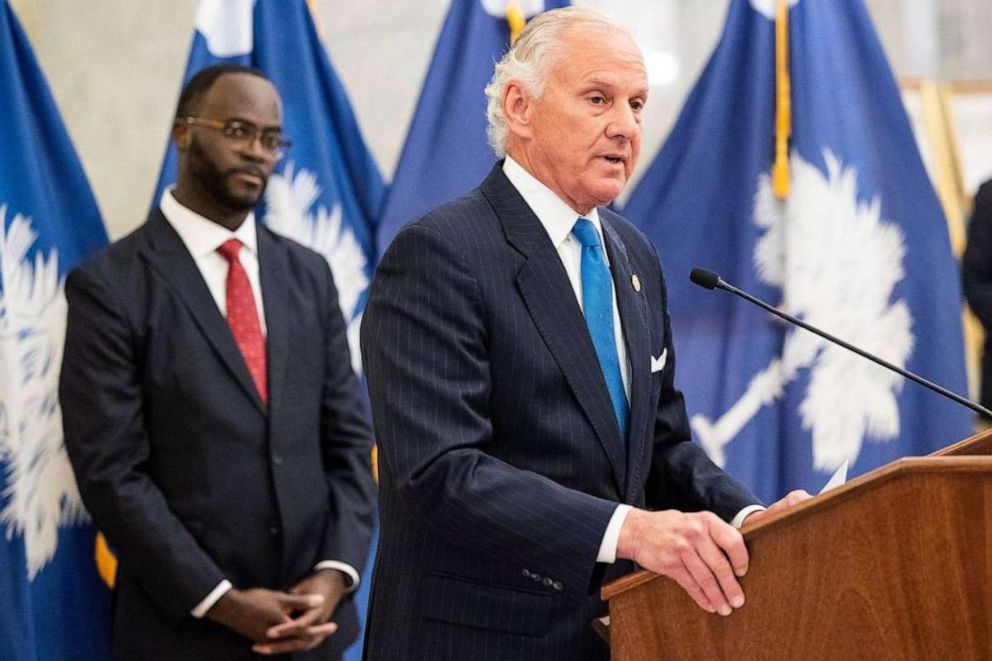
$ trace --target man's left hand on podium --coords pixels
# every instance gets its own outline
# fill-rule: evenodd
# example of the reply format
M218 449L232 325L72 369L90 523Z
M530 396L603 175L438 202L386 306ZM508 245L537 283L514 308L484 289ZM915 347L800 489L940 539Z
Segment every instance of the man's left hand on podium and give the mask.
M809 499L813 497L806 490L795 490L790 492L784 497L770 506L766 509L757 511L747 516L744 521L745 525L757 522L770 515L783 511Z

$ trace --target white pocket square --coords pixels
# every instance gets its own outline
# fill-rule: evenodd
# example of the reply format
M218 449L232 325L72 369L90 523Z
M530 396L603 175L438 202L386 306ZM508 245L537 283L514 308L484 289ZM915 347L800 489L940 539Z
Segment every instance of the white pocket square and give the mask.
M656 358L651 355L651 374L659 372L664 369L665 365L667 361L667 348L663 350L660 356Z

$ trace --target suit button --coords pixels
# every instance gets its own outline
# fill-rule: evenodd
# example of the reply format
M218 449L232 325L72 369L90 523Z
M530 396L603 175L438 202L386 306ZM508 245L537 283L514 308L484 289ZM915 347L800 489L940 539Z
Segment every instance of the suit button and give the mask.
M272 463L276 466L281 466L283 462L283 460L281 456L277 454L273 454L272 457Z
M558 581L554 581L552 586L554 590L558 592L562 592L564 590L564 586L562 582Z
M280 533L280 529L277 525L273 525L268 528L269 533L273 536L278 536Z
M531 576L531 572L527 569L523 569L522 572L521 572L524 577L529 577Z
M544 577L542 581L542 585L546 587L550 587L554 584L552 579L548 577Z
M531 577L535 582L540 582L542 577L539 574L531 572Z

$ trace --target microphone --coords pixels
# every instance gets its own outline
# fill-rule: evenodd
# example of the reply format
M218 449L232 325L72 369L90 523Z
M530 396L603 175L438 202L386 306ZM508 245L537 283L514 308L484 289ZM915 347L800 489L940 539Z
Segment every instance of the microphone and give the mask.
M789 322L813 333L856 354L930 389L984 416L988 419L992 419L992 411L961 396L945 388L850 344L795 317L786 313L722 280L715 272L700 268L693 268L690 274L690 280L695 284L708 289L722 289L736 295Z

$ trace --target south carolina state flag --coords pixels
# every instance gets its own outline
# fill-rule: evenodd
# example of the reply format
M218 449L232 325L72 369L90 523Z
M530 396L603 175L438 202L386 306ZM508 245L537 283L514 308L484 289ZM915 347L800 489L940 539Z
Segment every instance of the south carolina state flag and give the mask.
M775 149L776 110L775 1L733 0L721 39L664 147L624 210L656 243L666 269L679 365L679 383L686 394L694 435L710 455L768 502L795 488L819 489L845 461L858 474L904 455L922 454L969 435L969 411L805 331L787 327L758 309L727 294L698 289L687 281L692 266L711 268L729 282L886 359L959 392L966 390L961 327L961 295L942 210L923 167L895 82L861 0L790 0L788 12L788 69L791 76L791 137L787 161L791 182L784 200L773 195L771 173Z
M568 0L453 0L445 20L393 180L377 234L377 247L380 255L404 225L418 218L434 207L463 195L480 184L495 162L495 156L488 144L485 88L492 76L494 65L509 49L511 33L509 15L511 11L519 11L521 21L547 10L568 5Z
M28 40L6 0L0 4L0 242L0 577L0 659L11 661L109 660L110 592L98 577L94 556L94 532L82 504L64 446L57 390L65 333L64 276L72 267L107 241L97 206L43 75L36 62Z

